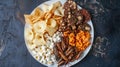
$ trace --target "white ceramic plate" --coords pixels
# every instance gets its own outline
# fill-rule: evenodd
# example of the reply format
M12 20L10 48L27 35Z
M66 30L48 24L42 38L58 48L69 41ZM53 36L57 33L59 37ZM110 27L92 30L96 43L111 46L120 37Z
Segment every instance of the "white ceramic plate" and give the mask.
M91 32L90 30L91 37L91 41L90 39L91 43L86 49L87 50L84 50L79 59L74 61L75 62L71 62L64 66L67 67L74 65L79 62L87 55L91 48L93 43L94 35L94 31L92 22L91 19L88 23L91 27ZM51 1L47 1L43 3L38 6L38 7L42 8L40 7L44 4L49 4L49 5L58 1L59 1L63 4L67 1L65 0L49 0ZM43 65L51 67L57 67L57 62L52 65L48 65L44 64ZM27 45L26 40L25 41L27 48L32 56L33 56L33 54L30 49L29 49ZM26 23L25 26L24 31L27 27L28 29L29 24ZM83 9L79 6L78 7L79 9ZM34 9L32 12L33 14ZM37 61L40 63L38 60ZM24 34L25 34L25 33L24 32ZM25 37L25 36L24 35L24 37ZM42 64L42 63L41 62L41 64Z

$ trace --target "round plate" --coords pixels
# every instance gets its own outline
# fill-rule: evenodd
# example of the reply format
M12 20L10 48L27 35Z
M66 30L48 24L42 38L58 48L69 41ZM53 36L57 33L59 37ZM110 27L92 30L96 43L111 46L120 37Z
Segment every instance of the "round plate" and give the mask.
M64 66L67 67L74 65L79 62L87 55L91 48L93 43L94 35L94 31L92 21L90 21L92 20L88 21L88 23L91 27L91 32L90 30L91 37L91 41L90 39L91 43L85 50L84 50L79 59L74 61L75 62L70 62L66 65ZM48 4L49 5L58 1L59 1L63 4L62 5L68 0L49 0L51 1L47 1L39 5L38 7L39 7L40 9L43 4ZM57 67L57 62L52 65L43 64L43 65L51 67ZM27 45L26 40L25 41L26 45L28 50L33 57L33 54L31 50L29 49ZM28 25L26 22L24 30L29 27L29 23ZM79 6L78 7L79 9L83 9ZM24 33L24 38L25 36L25 31ZM32 14L34 11L33 9ZM40 63L38 60L37 61ZM42 64L42 63L41 62L41 64Z

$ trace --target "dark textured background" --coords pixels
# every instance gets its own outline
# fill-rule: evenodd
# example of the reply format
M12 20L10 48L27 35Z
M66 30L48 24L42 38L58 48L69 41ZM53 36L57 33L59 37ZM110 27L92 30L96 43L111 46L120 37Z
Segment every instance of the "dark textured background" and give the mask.
M93 25L94 25L95 33L94 43L88 55L81 61L72 67L120 67L120 0L75 0L78 4L89 11L92 17ZM24 38L24 23L25 25L23 14L29 14L34 8L46 0L0 0L0 67L44 67L44 66L37 62L29 53L25 45Z

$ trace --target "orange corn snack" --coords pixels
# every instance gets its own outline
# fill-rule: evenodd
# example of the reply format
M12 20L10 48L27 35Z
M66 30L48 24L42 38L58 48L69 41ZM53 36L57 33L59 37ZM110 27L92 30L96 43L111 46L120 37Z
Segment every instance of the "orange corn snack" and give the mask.
M67 32L64 32L64 36L66 37L67 35L69 38L69 45L74 46L76 46L79 51L83 51L84 50L89 46L90 42L90 33L85 31L86 32L82 31L79 31L76 35L76 37L74 33L67 34Z
M66 37L69 35L69 31L65 31L63 34L65 38Z
M90 33L89 32L79 31L81 32L77 33L76 38L76 47L79 49L77 50L83 51L84 50L89 46L90 42Z
M71 46L75 46L75 37L74 33L70 33L69 38L69 43Z

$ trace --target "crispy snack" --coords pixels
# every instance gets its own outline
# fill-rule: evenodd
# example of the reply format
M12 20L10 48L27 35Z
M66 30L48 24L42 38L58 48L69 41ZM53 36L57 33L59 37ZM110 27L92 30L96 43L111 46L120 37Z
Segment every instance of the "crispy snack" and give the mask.
M80 52L76 55L76 59L77 61L80 56L82 52Z
M39 45L45 45L46 43L44 36L41 34L37 33L36 32L35 37L33 41L34 44Z
M41 8L37 7L33 12L33 13L29 15L25 14L24 17L25 17L25 21L32 26L31 29L26 29L25 34L27 40L30 45L29 44L30 49L32 49L39 46L43 46L45 49L46 40L45 35L47 32L49 36L53 36L53 35L57 30L58 32L58 28L62 30L59 32L63 32L63 34L62 41L58 43L54 43L57 44L53 47L55 48L54 50L56 51L53 51L54 53L57 57L59 61L58 62L58 66L65 64L66 64L75 60L79 60L78 59L83 51L90 45L90 35L91 37L89 30L90 32L90 27L88 26L83 25L90 20L90 16L88 12L84 9L81 10L77 9L77 5L74 1L70 0L69 0L65 3L64 8L62 5L59 0L58 2L51 4L53 5L43 4ZM35 58L39 59L38 56Z
M51 36L57 31L58 27L58 25L55 19L52 18L48 20L46 24L47 24L47 26L46 30L49 34Z
M57 43L56 44L58 49L57 50L58 54L55 55L59 56L60 60L61 59L58 63L58 65L61 65L66 64L75 60L78 60L81 55L82 52L89 46L90 42L90 33L88 31L84 31L80 30L80 31L76 33L72 33L72 31L69 35L67 30L65 33L64 31L64 34L62 35L64 35L62 39L63 39L61 42ZM65 38L69 38L69 41L65 41L64 39L67 39ZM66 43L67 42L69 43ZM64 49L65 48L67 49Z
M28 28L26 28L25 31L26 32L25 35L25 39L28 41L32 41L34 37L34 34L32 29Z
M47 40L46 33L49 34L47 35L52 37L55 32L57 31L61 20L64 15L64 11L61 3L60 2L59 0L58 2L56 2L50 5L46 4L41 5L40 9L39 7L35 8L35 9L30 15L26 14L24 15L26 23L30 25L32 27L30 28L25 30L25 37L28 44L27 44L29 48L33 50L34 49L36 50L44 53L46 51L42 51L40 50L45 50L45 49L50 47L46 46L44 45L46 45L48 41L45 40ZM45 56L42 60L39 59L41 59L39 56L39 55L35 57L37 60L41 60L39 61L42 63L48 64L52 64L52 63L51 61L53 61L55 61L51 58L53 60L45 59L49 57L47 56ZM60 54L60 56L61 56L66 60L67 60L66 57L63 56L65 55L60 52L59 52L55 54ZM65 49L66 46L63 43L64 47L62 49L59 44L57 47L59 48L59 50ZM60 64L62 64L65 62L61 61ZM52 49L50 50L47 52L52 51ZM44 59L45 62L42 62L43 60ZM40 47L39 48L39 49L36 48ZM51 46L50 48L52 48Z
M44 21L40 21L33 24L33 29L35 32L36 33L41 33L39 34L43 33L42 34L45 32L47 25L46 27L46 22Z
M54 51L58 52L54 54L57 56L58 66L65 64L66 64L73 61L78 59L80 57L81 53L81 51L79 51L79 52L75 50L78 49L74 46L68 45L65 43L67 41L63 40L61 41L63 42L56 43L55 47L56 46L55 48L58 48ZM66 47L66 49L61 49L65 47ZM63 46L63 44L64 44L64 45Z
M68 59L63 53L59 51L60 56L66 61L68 61Z
M85 9L81 9L80 12L83 16L84 18L83 22L86 23L91 19L91 17L87 10Z
M64 16L64 9L63 11L62 7L58 7L56 11L55 9L54 15L59 16Z
M24 16L25 18L25 22L28 23L33 24L33 20L32 17L34 16L25 14Z
M69 45L74 46L75 46L75 34L74 33L70 33L69 38Z
M69 31L64 31L66 32L63 32L64 37L67 37L69 35Z
M59 66L65 63L65 61L64 60L60 60L58 63L58 67Z
M90 42L90 33L85 31L86 32L83 31L79 31L81 32L77 33L76 38L76 47L77 47L79 51L83 51L84 50L89 46Z
M90 44L90 26L87 26L89 25L85 22L88 22L90 20L90 16L88 12L87 11L83 9L82 11L80 8L80 11L77 7L77 4L73 1L72 0L68 0L64 5L63 9L64 8L65 9L64 12L64 17L63 15L62 20L60 24L59 31L62 32L63 32L63 37L61 43L60 41L58 45L57 43L57 48L58 48L57 50L59 54L55 54L60 57L58 58L60 59L58 63L59 67L60 65L64 65L70 62L74 62L72 61L77 60L80 58L81 54ZM61 16L59 12L60 11L55 11L55 13L53 14Z
M30 24L32 26L32 30L30 30L26 29L25 33L26 39L31 40L35 41L34 42L34 43L39 44L45 44L46 41L45 40L43 37L46 32L51 36L58 30L59 22L64 14L63 14L64 12L61 4L60 1L57 2L50 5L46 4L43 4L41 8L38 7L36 8L35 9L32 13L33 14L28 15L26 14L24 15L26 23ZM41 35L38 35L39 34Z
M63 52L63 51L59 43L56 44L56 45L59 51L62 52Z
M30 15L25 14L24 17L25 17L25 21L30 24L32 24L36 23L36 22L41 20L43 18L44 14L44 13L40 8L36 8L32 14Z
M68 35L67 35L69 38L69 45L74 46L76 46L79 51L83 51L84 50L89 46L90 42L90 33L87 31L81 31L83 30L79 31L79 32L75 34L76 33L71 33ZM75 35L76 35L76 36L75 37Z

